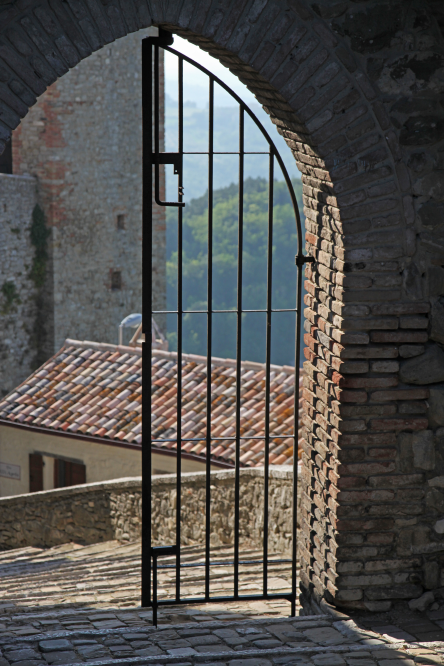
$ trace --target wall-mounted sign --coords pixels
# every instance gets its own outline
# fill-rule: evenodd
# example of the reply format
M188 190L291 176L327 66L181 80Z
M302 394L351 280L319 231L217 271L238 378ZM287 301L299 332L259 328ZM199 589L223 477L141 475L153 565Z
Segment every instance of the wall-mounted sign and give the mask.
M6 463L0 462L0 476L11 479L20 480L21 476L21 470L20 466Z

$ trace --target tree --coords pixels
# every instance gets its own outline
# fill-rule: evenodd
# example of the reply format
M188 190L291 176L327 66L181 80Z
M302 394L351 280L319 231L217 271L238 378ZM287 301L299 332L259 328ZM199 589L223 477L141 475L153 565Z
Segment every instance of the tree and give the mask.
M242 286L243 309L250 310L266 309L267 296L268 200L268 181L261 178L247 178L244 183L243 212L244 225L242 261L243 265ZM213 310L234 310L237 302L238 241L238 221L239 193L237 184L213 191ZM296 270L294 258L297 251L296 222L286 182L274 181L272 254L273 260L272 283L272 309L294 309L296 301ZM183 310L198 311L207 309L208 247L208 194L192 200L183 210ZM261 362L265 361L266 318L264 313L243 313L241 359ZM294 364L294 313L275 313L272 320L272 364ZM236 313L213 314L212 356L234 358L236 354ZM177 309L177 212L168 208L167 227L167 301L169 310ZM199 313L183 315L183 350L188 353L207 354L207 316ZM168 337L171 349L177 349L177 319L175 315L168 315ZM293 182L300 209L302 189L300 179Z

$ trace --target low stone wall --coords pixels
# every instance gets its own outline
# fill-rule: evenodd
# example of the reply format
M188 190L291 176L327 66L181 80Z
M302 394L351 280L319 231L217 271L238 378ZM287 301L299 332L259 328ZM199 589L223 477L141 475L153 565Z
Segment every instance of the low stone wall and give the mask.
M46 491L0 499L1 526L0 531L0 550L29 546L48 547L69 542L89 544L107 540L133 541L140 538L141 506L141 477L134 477ZM269 492L269 552L289 553L291 546L291 527L292 469L286 465L270 471ZM240 470L240 541L243 546L261 547L263 528L263 468ZM233 544L234 504L234 470L211 472L211 505L212 525L211 541L214 546ZM182 544L187 545L203 543L205 531L205 472L182 474ZM152 525L154 545L167 545L175 542L176 494L176 477L172 475L153 476L153 502Z

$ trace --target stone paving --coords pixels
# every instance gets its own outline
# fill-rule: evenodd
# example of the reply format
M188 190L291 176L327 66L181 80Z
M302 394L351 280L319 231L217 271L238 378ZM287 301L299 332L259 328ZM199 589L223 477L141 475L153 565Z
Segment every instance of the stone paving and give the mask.
M61 664L89 664L93 666L145 664L156 666L171 664L178 666L272 666L279 664L305 666L431 666L444 663L444 644L439 637L443 625L444 609L433 610L429 614L407 613L360 616L353 619L341 614L288 617L289 605L287 601L218 604L171 607L160 610L158 627L152 627L152 612L139 606L140 543L121 545L115 541L85 547L71 544L45 550L30 548L0 553L0 666L57 666ZM219 561L226 560L226 566L214 567L212 585L213 591L228 589L232 583L229 549L218 549L215 553ZM183 591L195 590L202 577L201 567L185 568ZM275 580L275 590L287 583L288 563L272 564L270 580ZM251 564L241 577L251 591L257 583L260 565ZM200 554L196 549L188 548L183 557L188 564L199 563ZM171 569L162 569L159 576L160 588L171 581ZM255 562L259 553L252 551L243 555Z
M84 608L135 607L140 604L140 542L122 545L117 540L86 546L70 543L48 549L26 548L0 552L0 577L1 603L8 602L23 609L41 607ZM233 549L228 547L212 548L212 562L218 563L210 569L210 588L213 595L233 594ZM201 547L183 547L181 560L184 567L182 586L182 596L197 596L202 593L204 582L204 568L198 565L203 562ZM260 551L242 549L241 554L240 577L240 594L259 594L262 571L262 565L257 563L262 555ZM277 563L269 563L268 574L268 586L271 593L289 592L290 563L277 553L269 557ZM283 599L270 602L256 602L252 604L235 604L234 612L247 611L249 615L260 613L288 615L291 604ZM173 598L175 577L174 558L166 557L159 560L159 598ZM182 621L192 617L180 607L173 613L183 617ZM160 619L170 620L171 610L161 612ZM219 604L212 605L219 610Z

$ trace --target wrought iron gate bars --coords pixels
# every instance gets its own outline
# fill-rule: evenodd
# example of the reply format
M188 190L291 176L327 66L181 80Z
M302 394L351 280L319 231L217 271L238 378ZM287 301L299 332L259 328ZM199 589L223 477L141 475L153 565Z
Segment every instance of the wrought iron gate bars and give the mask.
M267 131L238 95L217 77L193 60L171 48L173 36L159 28L159 36L142 40L143 208L143 305L145 342L142 349L142 606L153 606L153 624L157 624L157 606L209 602L226 602L235 600L286 599L291 602L291 614L295 615L296 602L297 510L297 492L299 373L302 274L303 264L314 259L303 255L301 223L295 193L284 163ZM180 598L181 555L180 550L181 524L181 442L202 441L202 438L181 438L182 384L182 318L184 314L207 313L206 461L206 492L205 563L193 566L205 566L204 598ZM271 320L273 312L296 312L293 456L293 497L292 526L291 593L273 594L268 593L268 518L270 414ZM254 122L269 144L268 239L266 309L242 310L243 201L244 154L268 154L261 151L244 151L244 126L245 112ZM182 262L183 154L208 154L208 251L207 310L182 310ZM239 154L237 310L212 310L213 228L213 160L215 154ZM263 590L261 595L239 595L239 569L240 439L264 439L264 487ZM233 596L210 597L211 472L211 441L235 440L234 592ZM151 368L152 358L151 337L146 327L153 314L177 314L177 439L153 440L151 430ZM211 395L212 317L216 313L236 313L236 437L211 437ZM265 420L263 437L242 436L240 429L242 316L244 312L266 312L266 339ZM272 262L274 161L276 157L291 196L297 231L297 277L295 309L272 309ZM177 310L152 311L152 221L153 165L155 174L154 199L158 205L178 207L178 283ZM177 446L176 467L176 544L162 547L151 547L151 444L160 441L175 441ZM184 59L209 77L209 152L183 152L183 63ZM159 132L159 47L178 56L178 153L161 153ZM239 103L239 152L214 152L214 85L215 81ZM157 558L163 556L176 556L175 565L163 565L162 568L174 566L176 570L176 599L157 600ZM160 199L160 164L172 164L178 177L178 202L165 202ZM153 592L151 596L151 561L153 561ZM273 435L274 440L288 436ZM153 114L154 118L154 154L153 149ZM151 91L154 78L154 99ZM211 562L212 567L223 563Z

